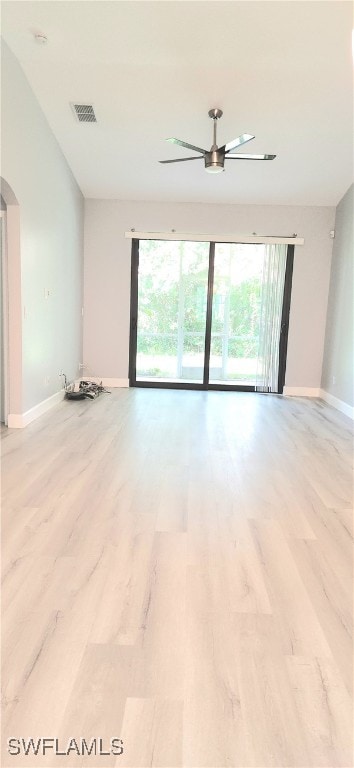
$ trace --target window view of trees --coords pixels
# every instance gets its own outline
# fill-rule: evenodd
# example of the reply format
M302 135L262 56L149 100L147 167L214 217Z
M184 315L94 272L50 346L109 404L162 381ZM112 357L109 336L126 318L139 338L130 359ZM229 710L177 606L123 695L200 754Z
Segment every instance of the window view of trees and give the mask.
M202 381L203 377L209 255L209 243L174 241L160 241L146 240L139 243L138 331L137 342L137 377L197 381ZM264 246L235 244L216 244L210 370L210 378L214 380L248 380L254 376L258 343L260 301Z
M256 375L259 334L260 312L264 252L264 245L232 244L216 244L215 251L214 283L210 369L210 380L223 381L229 380L252 383Z
M144 377L202 380L203 376L206 312L209 254L209 243L162 241L140 241L139 250L138 340L137 347L137 376Z

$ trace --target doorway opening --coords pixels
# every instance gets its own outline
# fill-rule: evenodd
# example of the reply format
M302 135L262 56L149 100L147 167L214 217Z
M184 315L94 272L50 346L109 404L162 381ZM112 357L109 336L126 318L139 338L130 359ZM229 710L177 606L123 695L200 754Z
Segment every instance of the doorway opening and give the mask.
M11 427L17 427L18 414L22 414L22 310L21 272L20 223L20 209L18 201L11 187L4 178L0 177L1 186L2 238L1 244L2 280L2 299L1 328L3 343L1 366L3 380L3 423Z
M7 425L8 421L8 409L7 400L8 396L7 385L8 377L7 354L7 298L6 251L6 241L5 237L6 217L6 206L1 196L0 201L0 425Z
M271 246L262 244L132 239L131 319L129 379L131 386L282 392L284 387L294 245Z

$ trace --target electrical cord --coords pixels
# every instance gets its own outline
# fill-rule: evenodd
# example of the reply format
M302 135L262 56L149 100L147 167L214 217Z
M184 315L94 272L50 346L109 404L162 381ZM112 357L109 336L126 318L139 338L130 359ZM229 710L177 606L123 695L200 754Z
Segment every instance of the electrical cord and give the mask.
M112 394L111 392L102 385L102 380L98 383L94 381L89 381L84 379L80 379L78 386L73 382L68 384L66 375L64 374L60 374L64 379L64 389L66 398L71 399L82 399L86 398L91 399L95 399L102 393ZM86 369L90 372L89 366L82 365L81 368ZM91 377L97 379L100 377Z

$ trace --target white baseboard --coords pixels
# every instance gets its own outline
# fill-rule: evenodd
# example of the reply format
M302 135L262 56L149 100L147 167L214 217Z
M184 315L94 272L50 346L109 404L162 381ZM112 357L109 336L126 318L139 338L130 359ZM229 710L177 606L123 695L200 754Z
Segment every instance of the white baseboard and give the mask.
M350 418L354 420L354 408L343 401L320 388L294 387L284 387L283 394L285 396L310 397L319 398L324 401Z
M354 420L354 407L353 407L322 389L320 391L320 398L333 407L343 413L350 418Z
M105 378L89 376L82 376L83 379L87 381L92 381L98 383L102 382L102 385L108 388L120 388L129 387L129 379L117 378Z
M57 404L63 400L65 391L61 390L22 414L8 414L8 428L23 428L25 427L37 418L45 413Z
M308 397L312 397L316 398L321 396L321 388L295 387L289 387L285 386L283 391L283 395L288 396Z

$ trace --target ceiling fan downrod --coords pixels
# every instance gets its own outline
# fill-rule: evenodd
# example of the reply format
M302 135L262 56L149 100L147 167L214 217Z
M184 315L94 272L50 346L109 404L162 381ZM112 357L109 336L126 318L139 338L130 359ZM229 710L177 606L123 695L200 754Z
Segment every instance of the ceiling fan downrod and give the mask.
M221 118L223 114L222 110L218 108L214 108L214 109L209 110L208 114L211 119L213 119L213 145L211 149L217 149L216 139L217 125L217 120Z
M217 142L217 121L223 116L223 112L220 108L216 108L209 110L208 115L213 121L213 143L210 151L205 153L205 170L210 173L218 173L225 170L224 166L225 152L218 149Z

